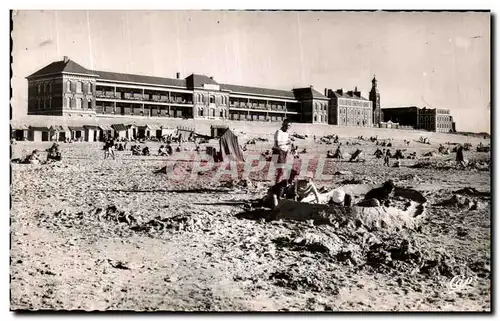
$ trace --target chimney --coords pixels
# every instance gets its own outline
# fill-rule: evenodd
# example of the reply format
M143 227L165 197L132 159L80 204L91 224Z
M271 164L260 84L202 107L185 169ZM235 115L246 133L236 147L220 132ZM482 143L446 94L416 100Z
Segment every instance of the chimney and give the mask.
M212 80L213 80L213 76L208 77Z
M68 56L64 56L63 59L66 64L69 60L69 57Z
M177 72L176 75L176 79L180 79L180 72Z
M328 94L328 90L326 87L324 90L324 96L327 96Z
M337 93L339 93L341 95L343 95L343 88L339 89L338 88Z

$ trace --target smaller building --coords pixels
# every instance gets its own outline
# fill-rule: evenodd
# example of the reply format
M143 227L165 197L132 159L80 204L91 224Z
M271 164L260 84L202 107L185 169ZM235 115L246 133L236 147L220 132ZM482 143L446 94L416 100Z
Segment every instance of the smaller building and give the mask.
M449 132L453 131L453 118L450 114L450 110L446 109L433 109L424 107L420 108L416 106L409 106L407 107L384 108L383 111L384 121L386 122L390 121L399 123L401 128L402 125L407 128L411 127L411 128L436 132Z
M400 128L400 124L399 123L395 123L389 120L390 121L384 122L380 122L379 125L380 128L398 129Z

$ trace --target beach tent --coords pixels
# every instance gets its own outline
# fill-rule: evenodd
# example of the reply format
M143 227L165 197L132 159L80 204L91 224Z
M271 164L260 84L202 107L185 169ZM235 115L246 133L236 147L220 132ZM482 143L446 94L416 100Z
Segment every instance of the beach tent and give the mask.
M229 157L234 158L232 159L237 161L244 162L244 157L243 152L240 146L238 141L238 137L228 128L220 138L219 143L220 141L220 151L222 159L223 160Z

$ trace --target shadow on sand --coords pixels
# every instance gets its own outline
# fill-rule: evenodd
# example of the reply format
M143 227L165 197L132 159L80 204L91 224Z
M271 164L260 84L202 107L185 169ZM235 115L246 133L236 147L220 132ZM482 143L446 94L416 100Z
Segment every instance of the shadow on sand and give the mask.
M99 189L96 191L106 192L110 192L137 193L181 193L179 194L186 193L226 193L229 191L226 189L217 189L201 188L197 188L199 189L195 189L173 190L168 190L164 189L156 190L142 190L120 189Z

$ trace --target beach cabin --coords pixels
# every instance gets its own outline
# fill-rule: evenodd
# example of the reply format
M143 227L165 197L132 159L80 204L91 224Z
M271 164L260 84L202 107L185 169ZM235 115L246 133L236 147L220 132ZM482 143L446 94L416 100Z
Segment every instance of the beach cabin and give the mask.
M34 126L30 126L29 129L28 140L36 142L49 141L50 141L50 126L46 125L36 125Z
M100 136L99 138L100 132L99 127L96 125L84 125L85 133L85 141L90 142L96 142L100 140Z
M108 137L114 137L114 132L113 128L109 125L100 124L102 125L98 125L99 133L99 140L103 140Z
M29 126L23 123L17 122L11 122L11 138L15 139L17 141L24 141L28 139Z
M71 137L71 133L69 128L67 126L59 125L53 125L49 127L50 131L50 137L52 141L60 141L64 142L67 138Z

